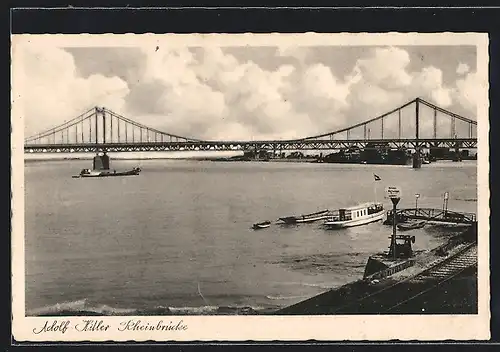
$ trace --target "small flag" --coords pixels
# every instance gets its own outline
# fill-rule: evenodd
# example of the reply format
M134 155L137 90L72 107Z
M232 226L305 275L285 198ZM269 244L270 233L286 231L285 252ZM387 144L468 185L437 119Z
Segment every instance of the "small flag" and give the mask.
M380 181L381 179L378 175L374 174L374 177L375 181Z

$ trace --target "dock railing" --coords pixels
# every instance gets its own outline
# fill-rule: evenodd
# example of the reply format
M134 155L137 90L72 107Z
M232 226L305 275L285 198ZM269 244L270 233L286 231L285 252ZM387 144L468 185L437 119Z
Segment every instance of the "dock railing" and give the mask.
M459 212L448 210L428 208L407 208L395 210L398 221L404 221L409 219L428 220L426 221L444 222L462 224L472 224L476 222L476 214L474 213ZM387 210L387 222L392 224L393 210Z

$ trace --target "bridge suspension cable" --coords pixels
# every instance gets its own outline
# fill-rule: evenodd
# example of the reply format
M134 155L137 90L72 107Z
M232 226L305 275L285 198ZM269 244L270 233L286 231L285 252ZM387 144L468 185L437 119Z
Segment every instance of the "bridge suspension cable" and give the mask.
M73 126L78 123L82 122L94 114L94 108L92 108L72 119L61 124L55 127L49 129L43 132L30 136L25 139L25 143L35 141L39 139L47 137L55 133L60 132L65 129ZM90 113L90 116L86 116L89 115Z
M419 102L433 109L451 117L458 119L465 122L470 123L474 125L477 125L477 121L467 118L440 107L436 105L426 101L422 99L419 99Z
M415 135L418 140L419 138L420 126L420 114L419 105L422 104L430 108L434 111L433 124L433 137L437 139L437 113L439 112L450 117L451 121L450 128L450 138L454 138L456 131L456 119L460 120L469 124L469 138L472 138L473 125L477 125L477 121L470 119L447 110L420 98L416 98L394 109L383 114L362 122L350 126L326 133L306 137L296 140L313 140L328 137L333 141L333 136L341 133L346 132L346 138L350 139L352 134L350 132L356 128L363 127L363 139L371 139L371 128L367 127L374 124L373 123L380 120L380 135L382 140L386 136L385 129L386 125L384 119L393 114L398 113L397 122L397 139L402 139L402 111L413 104L415 104Z
M369 120L344 128L334 131L318 135L312 136L307 137L302 139L303 140L317 139L344 132L360 127L384 118L385 117L390 115L416 102L416 99L413 100L408 102L390 111Z
M374 143L390 144L394 148L419 148L424 144L431 147L461 145L465 148L475 148L478 139L473 135L478 122L456 114L419 98L416 98L388 112L370 119L335 131L302 138L253 141L230 141L204 140L182 136L161 131L156 128L147 126L103 107L95 107L74 118L48 130L25 139L25 150L33 150L37 152L49 150L85 150L122 150L126 151L141 150L175 150L180 147L184 150L206 150L213 148L220 150L245 150L252 146L257 149L298 150L317 150L348 149L354 146L358 148L371 148ZM452 122L448 125L438 118L438 113L444 115ZM338 138L342 132L346 132L344 138ZM407 108L415 104L415 109ZM406 113L411 113L412 118Z
M188 137L185 137L169 133L164 132L154 128L149 127L145 125L141 124L121 115L110 110L106 108L103 108L103 112L104 111L124 122L134 126L140 129L142 129L162 135L179 139L189 141L202 141L199 139L192 138Z

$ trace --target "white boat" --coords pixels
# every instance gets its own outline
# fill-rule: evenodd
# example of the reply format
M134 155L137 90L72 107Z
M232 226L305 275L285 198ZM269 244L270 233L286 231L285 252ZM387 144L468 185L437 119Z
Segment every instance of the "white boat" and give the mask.
M385 215L383 204L375 202L368 202L345 208L339 209L337 214L327 219L324 224L330 228L342 228L363 225L382 220Z
M264 222L253 224L252 228L255 230L262 229L270 227L271 223L270 221L264 221Z

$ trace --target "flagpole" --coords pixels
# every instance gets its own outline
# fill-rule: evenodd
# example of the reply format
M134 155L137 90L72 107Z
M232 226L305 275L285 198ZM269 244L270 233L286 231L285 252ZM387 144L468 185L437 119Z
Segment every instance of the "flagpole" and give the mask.
M377 203L377 183L380 179L377 175L373 174L374 180L374 189L375 203Z

